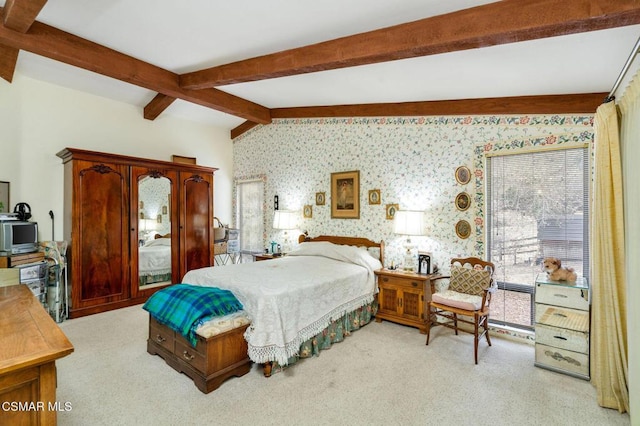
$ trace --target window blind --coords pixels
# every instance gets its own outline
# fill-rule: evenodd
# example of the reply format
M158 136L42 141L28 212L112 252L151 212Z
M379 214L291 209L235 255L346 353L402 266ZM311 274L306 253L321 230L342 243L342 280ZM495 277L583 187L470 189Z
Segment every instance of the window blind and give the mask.
M588 276L589 258L588 218L589 210L589 160L587 147L490 157L487 166L487 210L486 214L488 259L496 264L496 277L499 288L507 291L533 293L533 281L536 274L542 272L541 263L544 257L556 257L562 260L563 266L573 267L578 274ZM505 315L509 307L504 305Z

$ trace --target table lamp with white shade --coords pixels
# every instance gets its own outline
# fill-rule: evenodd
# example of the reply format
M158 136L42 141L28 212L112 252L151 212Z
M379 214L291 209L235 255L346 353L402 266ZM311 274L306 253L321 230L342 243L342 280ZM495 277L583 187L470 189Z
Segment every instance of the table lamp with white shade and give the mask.
M403 269L407 271L416 271L416 257L414 254L415 245L411 241L410 237L412 236L425 235L424 218L424 211L419 211L397 210L394 216L394 233L407 236L407 239L404 245L405 251L404 262Z
M283 250L285 253L290 250L290 246L287 231L292 230L297 228L298 213L294 211L276 210L274 213L273 228L279 230L284 230L284 237Z

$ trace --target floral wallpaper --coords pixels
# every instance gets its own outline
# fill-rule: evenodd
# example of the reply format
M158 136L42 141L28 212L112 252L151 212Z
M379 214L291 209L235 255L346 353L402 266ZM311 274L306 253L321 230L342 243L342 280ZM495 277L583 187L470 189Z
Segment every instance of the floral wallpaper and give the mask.
M300 211L300 231L313 236L324 234L367 237L375 241L384 240L386 245L385 263L402 263L405 237L394 234L392 220L386 219L386 204L398 204L400 210L425 210L426 236L411 237L419 251L431 252L434 263L447 270L450 257L484 255L484 172L486 155L546 148L550 145L583 145L593 141L593 115L537 115L533 116L476 116L280 119L269 125L256 127L234 140L234 179L258 175L266 177L266 241L274 238L275 233L271 226L274 206L268 201L278 194L281 209ZM331 219L331 172L360 171L360 219ZM461 239L456 235L455 224L461 220L467 220L473 229L469 238ZM460 165L470 168L472 179L468 184L459 184L455 178L455 171ZM458 210L454 203L456 195L464 191L470 195L471 205L466 211ZM368 204L368 192L372 189L380 189L380 204ZM326 192L326 204L315 205L316 192ZM303 218L302 209L306 205L312 205L312 218Z
M145 219L150 220L152 224L151 230L163 235L171 232L171 226L169 210L169 200L171 189L171 183L168 178L164 177L160 178L152 178L148 176L140 181L139 186L139 198L140 202L139 211L139 216L143 214ZM145 225L141 224L140 229L143 230Z

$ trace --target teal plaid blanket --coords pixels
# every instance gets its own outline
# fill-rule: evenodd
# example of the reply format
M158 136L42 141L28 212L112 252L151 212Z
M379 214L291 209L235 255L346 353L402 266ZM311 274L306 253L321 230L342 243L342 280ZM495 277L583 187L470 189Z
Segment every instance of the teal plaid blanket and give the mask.
M204 287L186 284L176 284L155 292L146 302L143 306L158 322L167 326L180 333L195 347L197 340L195 332L198 325L209 317L226 315L243 309L242 305L230 291L212 287Z

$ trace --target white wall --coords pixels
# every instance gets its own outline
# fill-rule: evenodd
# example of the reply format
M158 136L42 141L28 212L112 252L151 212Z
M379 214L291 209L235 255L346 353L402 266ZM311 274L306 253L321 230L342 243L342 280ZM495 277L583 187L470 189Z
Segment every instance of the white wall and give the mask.
M222 221L231 222L232 174L232 144L228 130L204 124L162 115L152 122L142 117L142 108L35 80L16 74L11 84L0 79L0 181L10 181L10 212L18 201L30 204L34 221L38 222L40 240L51 240L52 224L48 211L53 210L55 218L55 239L62 239L63 231L63 165L56 153L68 147L169 161L173 154L197 158L197 164L219 168L215 175L215 213Z

